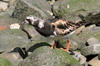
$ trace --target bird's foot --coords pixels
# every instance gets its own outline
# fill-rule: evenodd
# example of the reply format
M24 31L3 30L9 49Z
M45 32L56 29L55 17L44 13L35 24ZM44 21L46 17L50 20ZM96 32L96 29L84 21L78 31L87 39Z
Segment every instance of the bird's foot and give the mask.
M52 44L50 48L53 49L54 49L54 46Z
M65 51L65 52L69 52L69 50L68 49L60 48L61 49Z

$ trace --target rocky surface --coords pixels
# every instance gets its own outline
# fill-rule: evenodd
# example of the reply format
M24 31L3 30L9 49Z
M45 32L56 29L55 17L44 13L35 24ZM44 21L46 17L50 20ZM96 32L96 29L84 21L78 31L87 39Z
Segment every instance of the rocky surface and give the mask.
M69 54L62 50L58 49L52 49L49 47L44 45L47 45L44 43L40 43L40 46L39 43L33 46L33 50L34 49L32 54L25 59L25 60L21 62L18 66L34 66L32 65L39 66L44 66L42 65L49 66L64 66L68 65L75 66L79 66L79 64L76 59L75 59L69 55ZM37 49L35 46L37 45Z
M100 12L99 14L100 10L99 6L100 2L99 0L83 0L72 0L74 1L68 0L51 0L53 1L39 0L0 0L0 64L1 64L0 66L32 66L34 65L41 66L41 64L47 66L77 66L81 64L83 66L87 66L91 65L94 66L98 66L100 62L100 29L99 25L100 26L98 22L100 22ZM60 47L64 47L65 49L67 42L66 44L67 39L59 41L59 45L57 48L53 49L50 48L50 45L54 44L52 40L49 40L37 33L32 26L24 24L22 24L24 20L27 15L35 15L39 17L44 19L57 17L61 18L61 17L66 19L69 20L74 21L76 22L80 20L79 16L77 15L82 14L83 16L81 19L84 21L88 23L92 22L93 24L96 23L96 25L91 25L86 27L84 26L77 31L77 32L68 38L71 40L71 44L70 53L67 53L59 48ZM4 29L1 28L4 27Z
M8 51L16 47L22 47L26 45L29 41L28 40L27 34L21 31L22 30L16 30L18 29L14 30L11 30L7 29L9 30L4 30L0 31L0 36L1 34L0 39L0 52L4 51Z
M12 16L15 18L17 18L23 21L25 18L25 17L33 14L37 16L45 19L46 18L51 18L52 13L51 15L52 12L51 11L51 7L49 3L45 0L39 1L41 0L37 1L39 0L19 0L16 5L17 5L15 8L15 9Z
M11 62L8 60L4 58L1 58L0 56L0 66L11 66Z
M100 10L99 6L100 2L99 0L94 0L96 1L92 0L91 1L89 0L84 0L86 1L80 0L81 1L77 0L73 0L75 1L69 0L62 0L64 1L58 0L53 6L53 12L55 16L62 17L69 20L74 21L80 20L78 16L80 14L86 15L91 12L94 12L95 14L99 12ZM80 8L80 6L81 6L81 7Z
M7 10L8 6L8 3L7 3L0 1L0 12Z

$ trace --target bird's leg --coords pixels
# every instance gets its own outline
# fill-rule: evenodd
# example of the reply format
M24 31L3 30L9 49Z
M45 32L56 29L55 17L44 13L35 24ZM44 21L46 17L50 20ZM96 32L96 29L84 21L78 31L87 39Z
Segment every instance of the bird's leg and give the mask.
M69 52L70 46L71 43L69 39L67 41L67 45L65 49L64 48L60 48L63 50L67 52Z
M69 52L70 46L71 43L69 39L67 41L67 45L65 51L68 52Z
M51 44L51 48L54 49L57 44L57 42L56 40L52 46Z

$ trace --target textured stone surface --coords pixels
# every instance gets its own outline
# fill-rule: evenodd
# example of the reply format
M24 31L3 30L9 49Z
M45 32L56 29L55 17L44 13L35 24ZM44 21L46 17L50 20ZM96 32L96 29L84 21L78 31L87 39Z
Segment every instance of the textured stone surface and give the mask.
M94 66L100 66L100 60L91 60L90 62L89 60L89 65Z
M12 30L8 29L9 30L1 30L0 33L0 51L9 51L16 47L22 47L26 45L29 41L26 33L20 30L16 29Z
M53 11L55 15L59 17L60 16L67 19L68 20L73 20L74 21L79 20L78 14L79 15L80 14L87 15L87 13L92 12L96 13L95 14L99 12L100 10L99 6L100 2L99 0L90 0L92 1L88 0L60 0L56 2L53 7ZM80 8L80 6L81 6L81 7ZM99 16L99 18L100 18L100 17Z
M0 66L11 66L11 62L8 60L0 57Z
M95 54L93 55L98 54L100 53L100 44L96 44L92 46L83 47L81 50L81 53L86 56L89 55L90 55L93 54L91 55Z
M8 7L8 3L2 2L0 0L0 12L5 11Z
M68 65L75 66L79 66L79 64L76 59L75 59L69 55L69 54L62 50L58 49L52 49L49 47L44 45L47 45L44 43L37 43L39 44L35 44L32 48L33 48L33 51L31 55L29 56L23 61L18 65L21 66L35 66L33 65L38 66L44 66L42 65L49 66L64 66Z
M12 16L15 18L17 18L21 20L24 20L26 16L33 15L35 15L42 18L51 18L51 14L50 16L51 12L51 8L50 4L47 4L49 3L45 0L19 0L16 5L14 12Z
M93 37L92 37L88 39L87 42L88 46L91 46L96 44L100 44L99 40Z
M12 52L14 53L4 53L0 54L0 57L4 58L9 60L12 64L12 66L17 66L19 63L20 62L24 59L20 58L20 57L19 53L15 52L16 53ZM2 58L0 58L0 59L1 59ZM6 63L7 65L7 62ZM0 64L0 66L1 66L1 65ZM4 64L4 66L5 66L5 65ZM11 65L10 64L10 66L11 66Z

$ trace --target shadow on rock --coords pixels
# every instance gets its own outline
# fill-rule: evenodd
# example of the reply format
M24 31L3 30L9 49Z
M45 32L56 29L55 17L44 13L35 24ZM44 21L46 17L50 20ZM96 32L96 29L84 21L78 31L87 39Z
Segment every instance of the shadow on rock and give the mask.
M26 50L26 48L23 48L17 47L15 48L11 51L8 53L19 53L19 54L24 60L28 55L28 54Z
M42 43L38 43L32 46L26 51L31 52L32 52L36 49L43 46L49 46L51 45L45 42L40 42Z

